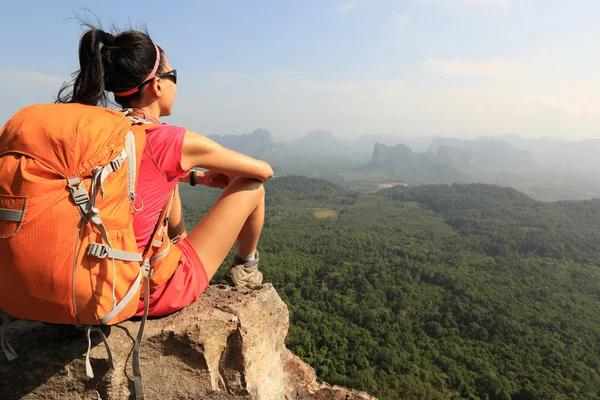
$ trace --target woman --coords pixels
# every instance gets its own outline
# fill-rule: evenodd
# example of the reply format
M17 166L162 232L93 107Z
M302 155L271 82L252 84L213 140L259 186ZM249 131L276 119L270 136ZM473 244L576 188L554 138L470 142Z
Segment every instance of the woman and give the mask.
M149 315L158 316L176 311L194 302L204 290L236 241L238 253L225 278L235 285L253 288L262 283L262 275L258 270L258 257L257 246L264 219L264 184L274 173L267 163L227 149L207 138L180 127L161 123L161 118L171 115L176 92L177 74L171 66L162 49L155 44L145 32L125 31L115 36L101 30L92 28L81 37L79 49L80 70L76 73L72 88L62 87L57 101L106 106L108 92L113 92L115 101L124 109L132 109L131 114L158 125L147 130L147 141L138 175L137 192L143 203L143 208L134 215L134 228L138 247L143 248L149 241L165 203L180 181L225 189L218 200L191 232L186 232L179 193L176 192L174 205L169 215L169 236L183 254L170 280L151 293ZM138 315L143 311L143 302L139 302ZM204 168L207 172L197 172L192 168Z

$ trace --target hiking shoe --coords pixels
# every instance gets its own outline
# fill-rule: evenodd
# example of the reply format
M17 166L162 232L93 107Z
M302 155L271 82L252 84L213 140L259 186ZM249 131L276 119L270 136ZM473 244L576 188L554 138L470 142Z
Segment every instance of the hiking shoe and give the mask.
M232 265L225 274L224 279L227 282L231 285L237 287L246 287L253 289L261 285L263 280L263 274L258 270L259 256L258 250L256 251L254 260L245 262L237 254L234 258Z

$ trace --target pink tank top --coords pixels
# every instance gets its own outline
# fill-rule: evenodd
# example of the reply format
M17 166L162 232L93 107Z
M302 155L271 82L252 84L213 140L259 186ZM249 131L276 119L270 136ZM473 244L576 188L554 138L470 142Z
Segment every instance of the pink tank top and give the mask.
M137 192L143 204L142 210L135 212L133 224L137 244L140 251L145 248L151 238L163 208L172 191L178 184L179 180L187 174L190 170L184 170L181 166L182 149L184 137L186 132L186 128L162 124L147 131L147 140L143 154L137 182Z

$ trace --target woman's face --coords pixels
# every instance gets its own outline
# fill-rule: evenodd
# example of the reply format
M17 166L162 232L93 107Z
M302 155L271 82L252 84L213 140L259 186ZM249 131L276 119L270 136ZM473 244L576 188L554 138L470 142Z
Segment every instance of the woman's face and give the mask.
M155 80L154 84L159 94L158 102L160 109L160 116L171 116L173 104L177 93L177 86L172 76L165 76L163 77L159 77ZM172 69L168 61L165 56L164 63L164 71L160 71L158 75L163 74L171 71Z

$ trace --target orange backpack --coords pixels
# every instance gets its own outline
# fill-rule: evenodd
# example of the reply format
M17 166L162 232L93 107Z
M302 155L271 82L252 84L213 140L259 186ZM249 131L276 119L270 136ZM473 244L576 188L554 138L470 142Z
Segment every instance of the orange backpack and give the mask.
M168 280L176 267L181 252L168 240L166 219L174 196L169 199L158 222L152 239L143 252L139 253L133 228L134 211L143 205L136 193L136 180L146 140L145 130L155 125L144 125L146 121L126 116L127 112L120 112L99 107L76 104L46 104L30 106L19 111L8 121L0 133L0 307L12 317L51 323L83 325L87 328L88 344L91 327L99 324L113 325L131 317L136 313L140 294L149 292L151 270L158 270L152 286L159 286ZM4 332L1 328L3 349L8 359L17 357L14 350L5 344ZM136 345L138 356L145 314ZM88 375L93 376L88 358ZM144 296L147 314L148 296Z

